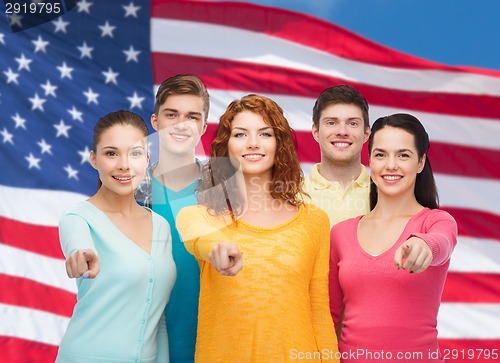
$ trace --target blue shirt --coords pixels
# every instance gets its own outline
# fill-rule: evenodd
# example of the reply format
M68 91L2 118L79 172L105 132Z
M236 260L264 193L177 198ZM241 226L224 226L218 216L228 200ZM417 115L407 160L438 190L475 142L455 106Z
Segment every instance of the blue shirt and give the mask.
M171 251L172 247L169 225L161 216L152 211L153 237L151 249L149 254L124 235L103 212L88 201L84 201L67 211L60 220L59 229L61 245L66 258L77 249L92 249L98 254L100 262L100 272L95 279L77 279L78 292L76 305L67 329L60 345L56 362L87 363L111 362L115 363L136 362L168 362L167 336L163 312L175 280L176 273Z
M166 187L156 179L153 175L151 179L152 199L152 209L166 219L171 226L172 238L172 250L175 263L177 267L177 282L172 289L172 293L165 312L168 332L170 361L178 363L193 362L195 349L198 313L198 303L200 287L200 271L198 262L186 249L175 226L175 218L182 207L197 205L195 190L198 180L181 190L176 192Z

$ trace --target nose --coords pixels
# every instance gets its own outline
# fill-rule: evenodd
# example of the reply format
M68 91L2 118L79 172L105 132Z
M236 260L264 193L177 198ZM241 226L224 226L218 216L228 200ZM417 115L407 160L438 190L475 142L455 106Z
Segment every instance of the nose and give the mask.
M347 135L347 128L345 122L339 122L337 125L336 130L335 130L337 135L339 135L343 136Z
M397 157L393 156L388 156L386 160L386 168L389 170L395 170L398 168Z
M174 125L173 125L175 129L180 130L186 130L188 126L188 119L182 116L181 116Z
M122 155L119 156L118 161L117 168L120 170L129 170L129 156L126 154Z
M252 149L258 149L260 146L260 141L258 136L256 135L249 135L247 139L247 148Z

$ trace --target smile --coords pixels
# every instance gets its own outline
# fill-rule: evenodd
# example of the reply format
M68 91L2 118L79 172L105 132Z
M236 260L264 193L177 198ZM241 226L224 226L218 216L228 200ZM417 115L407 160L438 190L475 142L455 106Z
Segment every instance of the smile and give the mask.
M402 178L402 176L391 175L387 175L382 177L384 180L393 181L398 180Z
M189 136L187 135L175 134L171 134L172 138L176 139L177 140L185 140L189 138Z
M243 159L244 158L248 160L257 160L262 158L266 155L260 154L246 154L248 155L243 155Z

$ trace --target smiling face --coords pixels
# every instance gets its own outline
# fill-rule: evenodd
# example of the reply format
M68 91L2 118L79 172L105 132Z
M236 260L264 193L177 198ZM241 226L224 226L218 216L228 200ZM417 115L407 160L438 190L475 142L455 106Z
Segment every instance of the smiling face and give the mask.
M274 165L276 150L276 138L272 127L271 127L264 122L263 117L256 113L246 110L237 114L234 118L231 125L231 134L228 143L228 154L231 161L235 167L241 166L244 175L259 176L268 180L272 180L272 169Z
M199 142L201 137L206 130L207 125L205 121L206 117L204 109L205 105L202 97L194 95L183 95L170 95L159 108L158 115L154 114L151 117L151 123L154 129L160 133L161 148L163 153L179 156L185 155L194 156L194 151L196 146Z
M146 147L146 140L143 133L138 128L131 125L124 125L118 124L106 129L100 136L99 141L90 154L90 163L98 172L102 184L101 188L105 188L115 193L122 195L132 194L134 189L138 186L144 177L149 158Z
M415 185L417 174L421 172L425 164L426 157L425 154L420 159L415 144L414 136L408 132L400 128L387 126L375 132L373 136L372 150L370 156L370 161L371 177L378 189L379 196L383 195L390 196L414 195Z
M326 161L338 165L348 165L353 163L360 164L360 155L363 144L367 141L370 133L370 129L364 127L363 114L360 108L353 104L348 104L338 103L332 104L324 108L319 117L319 127L313 126L313 136L320 146L322 161Z

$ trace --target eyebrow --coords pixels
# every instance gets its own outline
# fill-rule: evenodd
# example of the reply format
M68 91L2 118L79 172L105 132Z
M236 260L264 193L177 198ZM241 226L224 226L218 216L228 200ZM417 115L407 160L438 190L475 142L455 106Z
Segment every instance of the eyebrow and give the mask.
M114 146L105 146L101 148L104 149L118 150L118 148ZM142 146L139 145L135 146L134 146L130 149L136 149L140 148L141 149L146 149Z
M403 152L410 152L408 153L414 154L414 152L412 150L408 149L401 149L397 150L398 153ZM387 152L385 149L379 148L374 148L372 152L376 151Z
M264 130L271 129L272 131L272 127L268 126L258 129L258 131L262 131ZM238 130L248 131L248 129L240 127L234 127L233 130L239 129Z
M179 112L179 110L170 108L166 108L161 110L161 113L166 112L180 113ZM191 115L197 115L202 116L202 114L201 112L189 111L188 110L188 114Z

